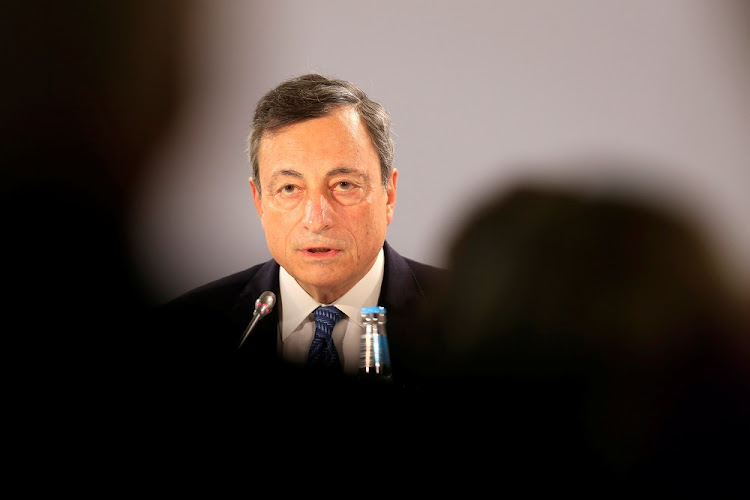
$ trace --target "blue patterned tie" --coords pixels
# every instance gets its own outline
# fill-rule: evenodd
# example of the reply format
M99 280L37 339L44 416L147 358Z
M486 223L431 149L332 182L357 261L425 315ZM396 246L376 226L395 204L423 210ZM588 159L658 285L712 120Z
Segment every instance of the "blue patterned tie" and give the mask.
M332 338L333 329L336 322L344 316L340 310L333 306L320 306L313 311L316 325L315 335L308 353L308 365L329 370L339 370L340 366L338 354Z

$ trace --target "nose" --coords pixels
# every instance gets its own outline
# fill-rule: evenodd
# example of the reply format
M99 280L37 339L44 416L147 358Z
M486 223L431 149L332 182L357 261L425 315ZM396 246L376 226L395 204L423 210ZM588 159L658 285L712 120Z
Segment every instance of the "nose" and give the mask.
M306 201L304 219L303 221L307 229L314 233L319 233L331 226L332 218L332 209L331 205L324 194L310 196Z

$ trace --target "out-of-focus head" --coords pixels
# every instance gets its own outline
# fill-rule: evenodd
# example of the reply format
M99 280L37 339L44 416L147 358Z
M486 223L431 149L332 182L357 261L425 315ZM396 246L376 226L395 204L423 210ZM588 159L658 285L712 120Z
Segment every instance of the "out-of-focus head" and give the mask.
M541 435L564 443L567 458L580 457L620 473L649 464L689 464L697 457L713 456L725 440L742 434L723 429L746 428L748 412L748 325L741 311L743 296L727 275L716 248L695 222L680 211L649 205L643 199L544 184L527 184L504 190L474 212L456 236L448 261L453 277L448 289L473 295L464 315L443 315L447 374L472 381L465 390L479 389L479 400L498 395L501 410L488 412L490 421L507 420L530 431L524 437ZM691 442L691 453L671 452L684 442ZM448 294L443 310L450 310L452 296Z
M695 334L703 328L718 326L736 300L710 241L686 215L619 194L593 193L571 188L524 185L505 191L478 209L457 237L450 257L456 288L472 290L475 296L473 312L466 319L465 335L455 338L457 350L483 349L484 341L515 342L563 354L565 348L579 350L578 354L603 359L611 354L618 359L640 359L647 363L665 362L694 347Z
M88 1L65 4L48 0L32 2L19 2L8 8L0 32L0 39L6 55L5 60L12 66L1 82L3 109L0 124L5 143L18 150L25 147L30 151L12 152L21 156L57 153L58 162L39 161L36 169L25 168L18 174L33 182L39 179L62 178L70 184L90 185L97 183L88 177L111 176L119 189L128 190L139 182L148 158L173 122L183 97L182 74L185 42L194 5L192 1L169 0L157 2L142 0L115 3ZM86 171L85 160L67 160L70 156L88 154L107 164L107 171Z

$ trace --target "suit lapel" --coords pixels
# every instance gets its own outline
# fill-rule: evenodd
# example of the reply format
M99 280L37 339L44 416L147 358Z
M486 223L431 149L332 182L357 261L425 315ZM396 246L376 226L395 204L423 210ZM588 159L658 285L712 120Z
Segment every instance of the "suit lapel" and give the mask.
M399 310L417 298L423 295L416 279L411 269L406 260L386 242L384 244L385 264L384 277L378 304L386 308L388 312Z
M419 282L407 260L390 247L386 242L384 246L385 252L385 270L379 305L386 308L387 320L386 327L389 343L394 379L404 386L413 385L418 374L414 372L414 368L426 354L426 342L430 342L431 330L424 325L426 299Z

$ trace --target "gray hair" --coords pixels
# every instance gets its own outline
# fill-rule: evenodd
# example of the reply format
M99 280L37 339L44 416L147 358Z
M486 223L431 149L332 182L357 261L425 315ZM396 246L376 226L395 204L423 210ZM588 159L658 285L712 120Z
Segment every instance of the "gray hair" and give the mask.
M379 157L382 184L385 189L393 167L394 145L391 133L391 121L387 110L380 104L369 99L365 92L351 82L330 78L317 74L308 74L287 80L265 94L257 104L248 141L248 156L252 171L252 177L260 195L258 152L260 140L264 133L278 130L289 125L310 119L326 116L339 106L352 106L362 119Z

